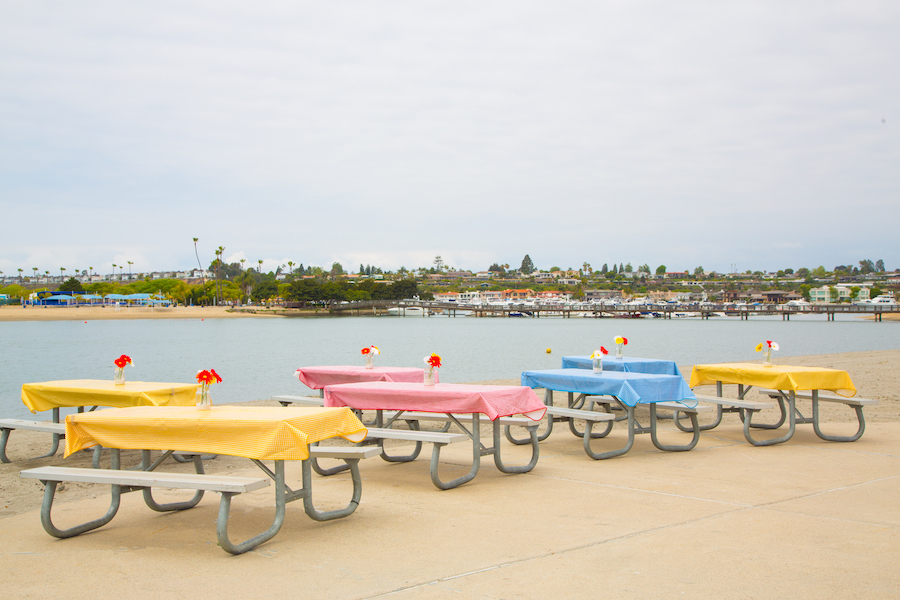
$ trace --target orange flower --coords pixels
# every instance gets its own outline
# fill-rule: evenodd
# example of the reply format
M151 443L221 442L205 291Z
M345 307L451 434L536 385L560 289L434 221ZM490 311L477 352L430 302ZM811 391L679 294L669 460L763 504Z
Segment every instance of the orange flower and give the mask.
M424 362L432 368L440 368L442 365L440 356L434 353L433 352L430 356L425 358Z

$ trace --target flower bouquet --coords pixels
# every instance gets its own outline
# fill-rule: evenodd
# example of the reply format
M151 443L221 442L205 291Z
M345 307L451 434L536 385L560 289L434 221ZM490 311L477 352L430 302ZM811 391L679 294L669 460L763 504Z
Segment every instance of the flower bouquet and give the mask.
M427 386L431 386L435 385L435 374L434 370L442 366L441 359L439 355L433 353L429 356L424 358L424 361L427 366L424 375L424 384Z
M759 343L756 347L756 352L763 352L765 359L765 363L767 366L771 366L771 355L772 351L778 351L779 347L777 343L770 340Z
M618 336L614 339L616 346L616 352L615 359L622 359L624 356L624 348L628 343L628 339L622 336Z
M200 400L197 404L197 408L200 410L209 410L212 405L209 395L209 385L213 383L219 383L223 380L213 369L197 371L196 380L201 383Z
M128 356L123 354L114 361L115 366L114 383L116 385L125 385L124 374L124 367L130 364L134 367L132 359Z
M366 369L372 369L374 366L374 356L380 354L380 351L377 346L372 345L372 346L364 348L360 351L365 358L366 363L365 366Z
M603 369L602 359L603 355L607 355L609 353L602 345L599 350L595 350L591 355L593 372L596 373L602 373Z

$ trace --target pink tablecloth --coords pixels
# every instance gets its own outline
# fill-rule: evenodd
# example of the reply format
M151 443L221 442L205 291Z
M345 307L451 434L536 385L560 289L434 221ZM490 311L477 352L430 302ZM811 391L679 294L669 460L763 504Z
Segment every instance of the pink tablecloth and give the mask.
M376 381L424 383L424 368L404 367L375 367L369 370L362 366L316 366L299 368L294 374L302 383L313 389L321 389L329 385ZM437 370L434 371L437 380Z
M492 420L502 416L524 415L536 421L544 416L547 408L530 387L518 386L473 385L463 384L439 384L432 386L414 383L392 382L368 382L327 386L324 393L326 407L348 406L360 410L409 410L444 413L482 413Z

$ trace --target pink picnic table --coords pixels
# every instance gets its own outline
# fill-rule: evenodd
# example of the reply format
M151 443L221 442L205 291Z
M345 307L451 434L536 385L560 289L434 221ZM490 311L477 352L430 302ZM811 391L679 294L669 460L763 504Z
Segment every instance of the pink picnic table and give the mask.
M370 369L363 366L351 366L320 366L304 367L297 369L294 375L302 383L312 389L320 389L320 396L324 395L322 391L326 386L340 384L377 381L418 383L422 384L424 380L424 368L406 367L374 367ZM438 379L437 370L434 377Z
M431 461L431 475L433 483L440 489L450 489L472 480L478 472L481 456L491 454L498 469L505 473L524 473L533 469L540 454L536 430L547 409L532 389L525 386L505 386L438 383L432 387L419 383L374 381L368 382L331 385L324 389L325 407L350 407L356 410L376 410L375 426L369 432L376 438L372 442L382 446L382 458L392 462L407 462L416 458L421 450L421 442L417 442L415 452L405 457L387 456L384 451L383 439L377 437L379 429L388 428L396 421L407 421L412 429L418 428L418 420L423 414L444 416L448 422L456 424L472 441L473 457L471 470L468 474L448 482L441 481L437 473L441 444L435 441ZM515 420L515 424L523 424L529 431L532 449L532 459L525 465L511 467L503 463L500 450L500 434L502 426L511 422L502 418L523 416L528 418ZM480 418L483 414L493 423L493 448L484 447L480 438ZM387 416L383 411L392 411Z

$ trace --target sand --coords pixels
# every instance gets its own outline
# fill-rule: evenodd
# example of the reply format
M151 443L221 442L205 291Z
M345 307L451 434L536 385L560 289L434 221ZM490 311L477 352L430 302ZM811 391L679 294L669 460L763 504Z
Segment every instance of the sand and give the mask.
M229 307L186 307L164 308L132 307L120 307L117 311L116 307L40 307L0 306L0 321L106 320L115 319L192 319L215 318L246 318L250 317L265 318L277 316L262 309L251 312L252 307L246 307L242 310L236 310Z

